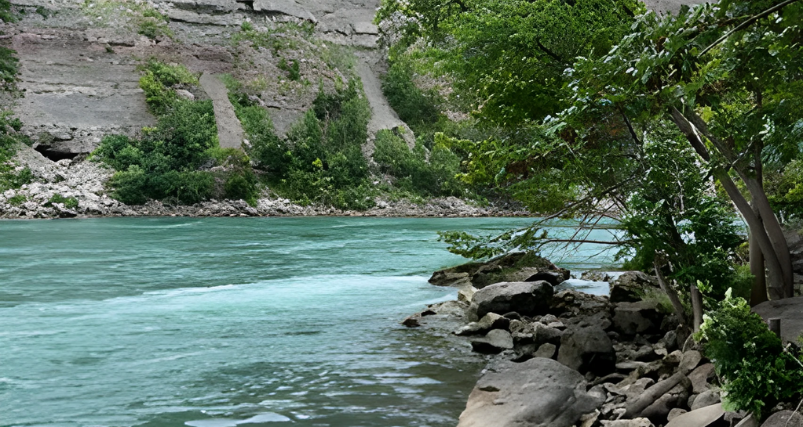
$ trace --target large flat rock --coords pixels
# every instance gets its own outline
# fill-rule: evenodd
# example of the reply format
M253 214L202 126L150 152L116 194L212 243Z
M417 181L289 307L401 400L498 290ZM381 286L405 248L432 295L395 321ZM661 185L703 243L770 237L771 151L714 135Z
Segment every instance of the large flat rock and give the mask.
M497 365L483 375L469 397L465 411L461 414L458 427L524 427L564 427L573 426L583 414L592 412L603 403L605 397L603 393L598 394L586 392L586 382L581 374L553 360L545 358L535 358L519 364L507 361Z

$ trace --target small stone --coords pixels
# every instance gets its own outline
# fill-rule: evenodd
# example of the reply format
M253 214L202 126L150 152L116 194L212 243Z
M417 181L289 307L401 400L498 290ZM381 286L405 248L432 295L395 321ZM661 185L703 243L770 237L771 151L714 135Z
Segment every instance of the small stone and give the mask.
M421 326L417 315L413 315L406 318L401 322L401 324L408 328L419 327Z
M533 357L539 357L550 358L550 359L554 357L557 350L557 346L551 343L547 343L542 345L533 353Z

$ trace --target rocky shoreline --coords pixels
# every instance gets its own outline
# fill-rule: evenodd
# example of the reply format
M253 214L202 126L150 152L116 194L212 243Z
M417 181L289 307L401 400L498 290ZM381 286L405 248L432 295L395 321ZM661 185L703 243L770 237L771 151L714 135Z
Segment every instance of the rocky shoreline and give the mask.
M525 210L508 204L501 205L475 206L461 199L454 197L431 199L419 204L404 200L377 200L375 207L365 211L340 210L329 206L310 205L304 206L292 203L289 199L270 197L260 198L254 207L242 200L212 200L192 205L171 205L156 201L137 206L126 205L108 196L105 185L114 171L92 161L78 159L53 162L26 146L20 148L15 159L20 171L27 167L33 175L33 182L0 194L0 219L44 219L63 218L169 216L196 217L335 216L370 217L525 217L533 215Z
M436 272L430 280L433 285L459 287L458 300L433 305L405 319L403 325L439 335L449 334L488 360L460 418L458 427L571 427L651 427L656 426L679 427L727 426L758 427L760 423L751 414L726 411L722 406L718 379L713 364L706 359L690 335L658 296L656 279L641 272L624 272L611 275L589 272L582 279L609 282L610 295L590 295L568 287L562 283L570 274L542 258L519 253L506 255L485 263L471 263ZM784 425L791 418L790 426L803 426L803 416L794 412L794 405L779 404L762 426Z

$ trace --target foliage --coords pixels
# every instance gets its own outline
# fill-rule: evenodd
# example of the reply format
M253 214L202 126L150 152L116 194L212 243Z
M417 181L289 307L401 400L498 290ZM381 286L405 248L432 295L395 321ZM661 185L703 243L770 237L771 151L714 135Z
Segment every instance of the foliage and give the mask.
M159 17L148 16L140 21L139 26L138 33L152 39L156 39L162 37L173 37L174 35L172 31L166 24L163 19L163 17L154 11Z
M280 194L302 204L317 203L334 206L343 209L367 209L373 206L375 191L367 182L369 173L367 164L360 147L367 139L367 126L370 115L370 109L358 81L352 80L348 85L332 93L327 93L321 90L312 107L288 133L287 138L279 138L275 132L267 110L255 103L236 80L229 78L225 80L230 91L229 97L248 137L251 146L248 151L265 180Z
M166 64L154 58L150 58L140 69L144 74L139 81L140 86L145 93L147 102L150 109L156 115L165 114L173 102L177 100L173 87L181 85L198 85L198 77L182 65L174 65Z
M112 196L127 204L141 204L150 199L159 199L191 204L215 197L242 199L254 205L258 193L257 180L250 166L250 159L242 151L231 149L222 149L218 146L216 121L211 101L195 101L178 99L172 88L176 86L197 84L197 77L182 66L165 64L151 58L142 69L144 75L140 82L146 93L149 107L159 115L156 127L144 129L145 133L141 139L133 139L123 135L107 135L93 154L94 159L102 161L117 170L108 184L113 188ZM222 167L222 172L212 172L202 169L217 165Z
M274 27L263 30L256 29L250 22L246 22L241 25L240 32L233 34L231 40L236 45L246 42L250 43L253 48L260 48L271 49L274 55L283 50L290 49L294 49L298 47L298 41L294 37L308 38L314 33L314 23L306 22L300 23L289 22L274 25Z
M565 107L561 94L566 79L563 72L577 56L591 57L604 54L625 34L633 20L633 16L643 10L643 5L634 0L581 0L575 1L549 0L543 1L509 0L442 2L427 0L388 0L383 2L377 20L402 21L402 50L420 39L432 46L427 53L439 71L454 77L454 86L461 94L474 97L479 115L494 122L513 125L555 114Z
M413 81L413 69L411 64L404 60L395 60L390 67L382 82L382 90L390 104L402 120L415 130L420 126L433 124L438 121L440 114L438 105L440 101L438 93L433 90L429 91L423 91L418 88Z
M776 211L785 221L803 220L803 159L795 159L787 164L784 168L773 173L767 176L769 199Z
M301 76L299 63L297 60L293 59L289 65L284 57L282 58L278 65L278 68L288 73L288 78L293 81L299 81Z
M13 14L11 8L11 4L9 0L0 0L0 21L7 22L14 22L18 19Z
M803 391L803 367L794 355L784 351L780 338L770 331L760 317L750 311L750 307L744 299L732 296L729 290L725 298L714 311L707 314L700 331L694 338L704 342L706 356L714 362L717 372L723 380L723 401L727 410L743 410L752 412L760 418L765 409L772 408L777 402L798 399Z
M150 199L161 199L172 198L184 203L194 203L211 197L214 189L214 179L210 174L196 170L210 158L207 150L217 146L217 133L211 101L174 100L166 114L160 117L156 128L150 129L141 140L134 140L122 135L110 135L105 137L92 156L108 164L118 171L110 181L114 197L127 204L141 204Z
M414 149L410 150L405 141L388 130L377 132L373 157L379 166L381 172L386 173L396 178L394 185L400 189L424 196L463 196L465 192L465 187L456 177L460 170L460 159L447 148L441 145L435 146L427 158L427 154L422 144L417 144Z
M634 254L624 267L650 271L658 254L661 265L670 264L673 268L664 275L682 285L681 290L685 291L699 281L710 283L712 287L709 296L721 299L728 288L733 288L737 280L735 252L743 240L738 234L737 220L729 204L715 196L706 176L697 167L694 151L678 138L645 143L643 160L650 166L640 183L640 187L632 192L627 202L628 212L620 222L627 238L620 255L624 257Z
M65 208L69 209L73 209L78 208L79 204L78 200L74 197L64 197L63 195L56 193L49 199L45 206L49 207L56 203L63 204Z
M26 202L27 201L27 197L23 194L19 194L12 197L7 200L8 204L12 206L18 206Z

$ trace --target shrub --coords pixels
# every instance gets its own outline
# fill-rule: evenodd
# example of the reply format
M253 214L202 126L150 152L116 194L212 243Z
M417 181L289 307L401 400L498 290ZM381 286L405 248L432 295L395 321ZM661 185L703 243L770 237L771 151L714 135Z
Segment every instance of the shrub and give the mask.
M140 69L144 73L138 83L145 93L146 97L146 102L153 113L157 115L165 114L170 107L177 99L175 92L172 88L177 85L198 85L198 77L181 65L169 65L161 62L151 57Z
M711 312L707 315L699 333L694 337L699 341L703 341L705 354L714 362L718 374L723 380L723 402L727 410L742 410L751 411L759 417L765 408L771 408L778 402L799 398L803 388L803 369L796 357L784 351L780 338L768 330L761 317L750 311L750 307L744 299L733 296L728 289L724 300Z
M463 195L465 187L456 177L460 170L460 159L447 148L441 145L436 145L431 152L429 162L426 158L426 151L421 144L417 144L415 149L411 151L401 137L394 135L392 131L384 130L377 133L373 157L379 166L381 171L396 177L396 187L424 196L459 196Z
M438 122L440 115L439 106L440 98L436 91L423 91L417 87L413 81L413 68L407 61L399 60L393 63L384 78L382 84L382 89L390 104L402 120L414 129L424 125L430 125Z
M288 73L288 78L293 81L297 81L300 80L300 66L298 61L294 59L289 65L284 57L283 57L278 65L278 68Z
M73 209L78 208L79 204L78 200L74 197L65 197L60 194L56 193L49 200L45 205L49 207L56 203L60 203L64 205L68 209Z
M22 204L27 201L27 197L24 195L20 194L12 197L7 200L8 203L13 206L18 206Z

